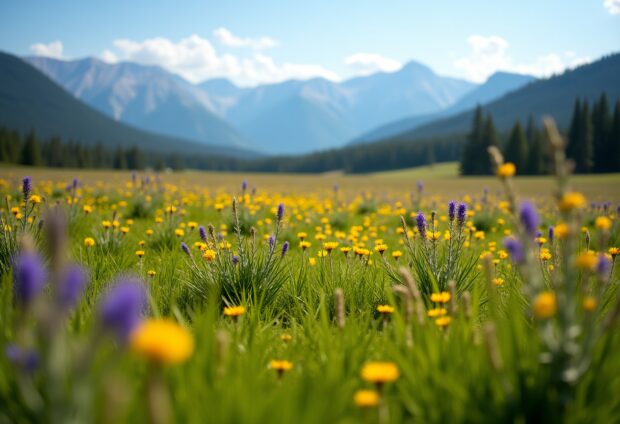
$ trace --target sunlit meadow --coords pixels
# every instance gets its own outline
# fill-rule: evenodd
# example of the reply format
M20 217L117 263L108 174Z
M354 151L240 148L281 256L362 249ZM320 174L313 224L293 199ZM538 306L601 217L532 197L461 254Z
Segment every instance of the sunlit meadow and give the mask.
M620 418L620 347L617 255L620 247L618 176L572 178L555 135L556 177L521 179L518 171L493 151L497 178L459 179L451 176L453 166L359 177L332 175L306 177L195 173L170 174L85 172L3 169L0 190L4 199L0 238L0 422L197 422L291 423L380 422L618 422Z

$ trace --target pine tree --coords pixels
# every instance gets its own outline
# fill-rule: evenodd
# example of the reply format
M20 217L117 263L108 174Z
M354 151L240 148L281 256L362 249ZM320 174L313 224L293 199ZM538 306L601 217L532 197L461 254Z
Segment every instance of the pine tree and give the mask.
M477 152L482 141L484 125L484 120L482 110L482 108L478 105L475 110L470 133L469 133L463 150L460 167L460 173L463 175L472 175L476 173Z
M615 172L620 172L620 100L615 105L613 119L613 121L608 139L610 153L609 154L610 162L609 160L610 171Z
M581 129L580 135L579 152L576 162L576 173L586 173L591 172L592 168L593 151L592 130L592 124L589 106L587 102L584 102L582 109L580 129Z
M493 174L493 169L489 153L488 148L492 146L498 146L499 142L498 143L499 138L491 115L488 115L485 121L483 130L482 139L479 149L477 149L476 162L476 175L488 175Z
M504 161L514 163L518 173L525 172L528 156L528 144L525 133L519 121L513 127L509 136L508 142L505 147L504 156Z
M566 156L571 159L575 161L577 157L579 150L578 146L580 142L579 139L581 119L580 118L582 114L581 109L581 102L579 98L577 98L574 105L573 112L571 119L570 127L568 137L568 143L566 149Z
M543 141L543 135L539 131L535 131L532 136L533 138L528 150L528 154L526 163L525 174L530 175L537 175L544 174L547 172L545 160Z
M42 160L40 146L39 142L37 138L34 130L31 130L27 136L21 152L21 159L20 163L23 165L36 166L42 166Z
M611 129L611 118L607 98L604 92L598 102L594 104L592 114L592 127L593 149L593 172L609 172L611 168L610 163L610 144L608 140Z

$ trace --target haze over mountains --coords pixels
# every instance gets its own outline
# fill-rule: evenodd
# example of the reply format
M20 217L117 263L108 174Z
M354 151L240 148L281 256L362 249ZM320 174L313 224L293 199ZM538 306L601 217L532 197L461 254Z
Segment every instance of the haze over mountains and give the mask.
M320 78L303 81L294 80L248 88L237 87L226 79L215 79L194 85L158 67L126 63L110 64L91 58L73 61L65 61L41 57L30 57L25 59L79 99L116 120L153 132L214 144L252 149L269 154L297 154L341 146L377 127L413 116L424 117L448 116L477 103L492 100L531 81L531 77L504 73L491 77L487 83L479 86L464 80L440 76L422 64L411 62L398 71L389 73L382 72L337 83Z

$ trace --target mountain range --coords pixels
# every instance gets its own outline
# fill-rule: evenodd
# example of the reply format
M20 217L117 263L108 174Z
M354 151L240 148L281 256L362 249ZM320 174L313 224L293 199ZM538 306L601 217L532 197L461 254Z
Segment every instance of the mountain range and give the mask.
M449 110L459 111L467 105L496 98L532 80L532 78L514 74L503 74L491 78L488 83L481 86L459 79L439 76L426 66L412 61L396 72L382 72L337 83L321 78L302 81L294 80L254 87L239 87L225 79L213 79L194 85L158 67L125 62L110 64L92 58L70 61L28 56L27 61L82 101L116 120L149 131L214 144L252 149L271 154L297 154L341 146L378 126L412 116L430 117Z
M178 137L169 136L141 130L113 119L80 101L44 75L18 57L0 52L0 125L19 130L24 133L33 129L39 137L48 138L60 135L65 141L72 140L91 145L99 141L110 147L121 146L126 147L136 146L145 150L164 152L182 152L188 154L237 156L245 157L256 156L254 152L227 145L206 144Z

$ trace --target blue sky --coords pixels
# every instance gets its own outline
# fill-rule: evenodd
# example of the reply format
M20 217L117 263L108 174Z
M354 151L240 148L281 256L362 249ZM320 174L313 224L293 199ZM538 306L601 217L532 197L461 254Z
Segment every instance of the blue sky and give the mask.
M420 1L416 0L246 1L229 0L209 1L138 0L126 1L63 1L0 0L0 49L22 55L34 53L67 59L96 56L108 61L129 60L162 66L195 82L214 77L225 76L240 84L246 85L317 76L338 80L379 70L393 71L412 59L422 62L441 74L481 81L497 70L508 70L545 76L620 50L620 0L500 0Z

